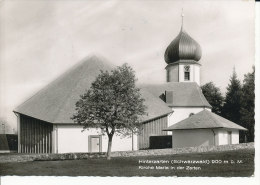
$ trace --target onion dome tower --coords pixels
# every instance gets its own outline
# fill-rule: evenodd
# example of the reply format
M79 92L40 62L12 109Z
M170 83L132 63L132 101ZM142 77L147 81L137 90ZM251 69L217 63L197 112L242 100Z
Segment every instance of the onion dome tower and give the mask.
M184 31L183 26L183 18L184 16L182 12L182 24L180 32L176 38L170 43L165 52L164 58L166 63L168 64L165 69L166 69L167 75L167 82L197 82L198 85L200 85L200 65L199 61L201 57L201 48L199 44L190 36Z

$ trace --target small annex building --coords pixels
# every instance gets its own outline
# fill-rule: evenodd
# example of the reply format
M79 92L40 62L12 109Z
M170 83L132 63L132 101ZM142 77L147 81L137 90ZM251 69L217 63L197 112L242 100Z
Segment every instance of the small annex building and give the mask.
M200 87L200 71L201 65L199 62L202 54L200 45L184 31L182 26L180 32L177 36L169 45L166 49L164 57L166 64L166 83L158 84L138 84L147 107L147 115L142 118L143 127L139 135L133 135L127 138L115 135L113 138L112 151L120 151L135 150L153 148L178 147L209 145L234 144L238 143L238 130L245 130L245 129L221 117L211 113L211 106L204 96ZM75 124L71 118L75 110L75 105L79 98L91 85L101 70L111 70L114 66L102 57L93 56L87 58L76 65L48 85L15 109L14 112L17 116L18 138L18 152L25 153L56 153L79 152L105 152L107 149L108 137L100 134L99 130L91 129L82 132L82 126Z
M246 130L246 129L218 115L207 110L204 110L183 120L163 130L166 131L172 131L172 147L186 147L203 146L216 145L239 144L239 130Z

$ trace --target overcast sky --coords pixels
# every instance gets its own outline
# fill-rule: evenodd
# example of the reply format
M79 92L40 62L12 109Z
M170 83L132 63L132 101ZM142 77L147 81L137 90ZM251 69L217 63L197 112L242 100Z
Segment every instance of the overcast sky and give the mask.
M230 1L226 0L218 1L198 1L138 0L117 1L93 0L86 1L80 0L65 0L49 1L37 0L33 1L15 0L13 1L0 1L0 117L5 117L16 126L16 121L12 110L18 105L72 66L85 57L93 53L103 56L116 65L127 62L133 67L140 82L149 83L158 83L165 82L165 71L164 52L169 43L176 37L180 30L181 24L181 9L184 8L184 30L202 46L201 71L201 84L213 81L224 93L234 66L241 81L244 74L250 72L254 63L254 1Z

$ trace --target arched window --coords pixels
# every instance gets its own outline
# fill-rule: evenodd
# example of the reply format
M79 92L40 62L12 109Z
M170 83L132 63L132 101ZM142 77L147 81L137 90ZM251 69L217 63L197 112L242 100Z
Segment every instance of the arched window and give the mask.
M185 81L189 81L190 79L190 67L191 66L188 65L184 66L184 79Z

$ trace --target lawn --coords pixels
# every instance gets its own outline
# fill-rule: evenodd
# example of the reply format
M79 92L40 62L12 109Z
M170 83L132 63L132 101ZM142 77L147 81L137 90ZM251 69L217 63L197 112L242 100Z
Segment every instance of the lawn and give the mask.
M56 161L39 161L15 163L6 163L0 164L0 176L10 175L29 176L33 175L49 176L180 176L211 176L209 177L218 176L227 177L244 176L252 176L254 173L254 149L249 150L241 149L241 150L221 152L214 152L190 154L167 155L159 156L128 157L120 157L112 158L109 162L105 158L97 159L74 160ZM144 163L149 162L151 163ZM192 162L194 163L187 163Z

